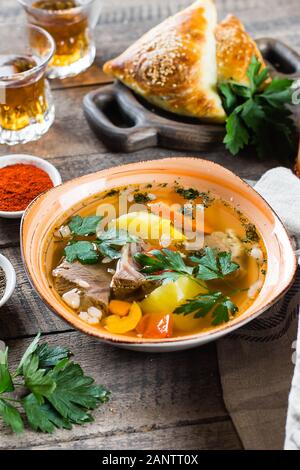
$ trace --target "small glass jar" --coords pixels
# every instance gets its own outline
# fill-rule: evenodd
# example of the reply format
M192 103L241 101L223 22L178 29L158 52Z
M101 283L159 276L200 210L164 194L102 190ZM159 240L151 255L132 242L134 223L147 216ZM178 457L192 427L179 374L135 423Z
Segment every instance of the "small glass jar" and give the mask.
M85 70L93 63L96 53L96 48L94 38L94 29L99 17L102 4L102 0L18 0L25 9L29 23L37 25L48 31L52 36L56 44L56 52L49 66L47 74L50 79L57 78L61 79L77 75Z
M46 133L54 120L55 112L49 85L45 77L47 67L54 54L55 44L51 36L45 31L38 27L30 25L6 24L0 24L0 144L14 145L36 140Z

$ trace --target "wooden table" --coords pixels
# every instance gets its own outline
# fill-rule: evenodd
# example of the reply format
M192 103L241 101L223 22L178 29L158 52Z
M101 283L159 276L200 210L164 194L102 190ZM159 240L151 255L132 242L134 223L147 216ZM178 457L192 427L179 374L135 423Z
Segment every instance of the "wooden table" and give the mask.
M0 336L11 348L11 360L15 362L39 329L43 334L43 338L52 344L67 345L75 354L75 358L98 382L106 384L113 392L112 402L95 413L95 423L82 427L74 427L72 431L58 431L51 435L39 434L27 431L19 437L12 436L5 426L0 427L0 449L32 448L105 449L241 449L242 445L224 405L221 390L215 344L184 352L154 355L124 351L105 345L72 329L47 309L34 292L26 278L20 255L18 222L0 219L0 251L11 260L16 270L18 283L14 295L0 313ZM129 0L125 2L110 0L105 2L102 18L97 27L98 58L95 65L81 77L62 83L53 85L57 116L55 123L47 135L37 142L12 148L1 146L0 155L11 153L29 153L46 158L60 170L64 181L91 172L119 164L147 159L156 159L180 153L161 149L151 149L133 154L111 154L94 136L87 124L82 111L82 100L85 94L100 85L102 77L99 67L105 60L120 52L143 32L170 14L189 4L189 0ZM246 24L250 32L256 37L267 36L277 37L300 50L300 17L299 0L217 0L220 18L229 12L235 12ZM218 162L245 178L256 179L267 169L279 163L273 160L261 161L250 155L234 158L222 149L212 154L200 154L204 158ZM1 0L1 19L7 21L24 21L24 16L16 1Z

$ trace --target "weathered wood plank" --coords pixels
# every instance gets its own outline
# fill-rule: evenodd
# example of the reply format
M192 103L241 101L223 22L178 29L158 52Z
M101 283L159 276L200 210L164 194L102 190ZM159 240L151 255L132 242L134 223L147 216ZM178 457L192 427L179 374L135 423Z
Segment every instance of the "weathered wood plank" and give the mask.
M70 330L73 329L51 312L39 298L31 286L28 280L24 270L19 248L6 249L1 251L12 263L16 271L17 279L17 285L12 297L1 310L0 319L0 337L3 339L32 335L39 331L45 332Z
M134 431L129 433L106 436L99 436L89 439L84 438L66 442L59 442L53 447L48 445L38 446L31 446L30 450L47 450L51 449L68 450L127 450L153 449L158 450L192 450L196 449L203 450L241 450L242 446L237 437L233 426L229 418L224 421L198 424L182 425L175 427L139 432Z
M81 440L77 446L85 447L84 439L92 439L99 437L102 447L110 447L110 437L137 432L143 446L146 441L144 431L164 430L164 434L168 436L169 441L174 433L174 448L185 445L190 437L195 440L199 436L199 445L209 446L209 437L214 432L219 433L219 439L222 427L205 426L215 420L225 425L233 437L232 442L225 441L226 447L234 447L238 444L231 429L226 422L227 414L223 404L216 363L215 348L213 344L189 351L165 354L146 354L127 351L105 345L94 339L76 332L52 335L46 337L49 343L69 347L86 372L94 377L97 382L104 384L112 390L112 401L95 413L95 422L83 427L76 426L70 431L58 431L51 435L38 434L28 431L19 437L12 436L6 427L0 426L0 449L17 448L42 445L56 448L61 442L65 446L73 446L72 441ZM27 340L8 341L12 353L10 359L14 365L30 341ZM185 440L181 442L182 434L176 434L174 428L180 428L189 424L201 426L196 428L188 426ZM152 447L151 434L147 439L147 448ZM153 447L157 446L157 440L153 436ZM202 442L200 438L202 424L203 433ZM212 440L212 445L217 445L217 441ZM135 446L140 447L137 439ZM222 438L218 441L222 447ZM91 440L89 446L94 445Z
M65 157L73 157L68 160L68 170L77 176L97 169L112 166L110 158L111 154L90 129L84 116L82 106L82 102L84 95L97 87L86 87L63 90L55 90L54 95L54 100L56 104L56 120L49 132L38 141L12 147L2 145L0 149L0 155L15 153L23 153L34 154L52 160L63 156L62 160L56 160L63 167L66 163ZM274 160L260 161L253 156L253 165L249 166L249 155L236 158L232 157L221 145L214 153L200 153L203 157L222 163L242 176L252 178L261 174L276 163ZM183 151L177 152L172 150L152 149L147 149L133 154L113 154L113 162L138 161L151 158L155 155L182 155ZM80 157L99 156L95 169L95 158L91 164L87 165L87 161ZM78 167L80 161L85 162ZM193 153L183 152L188 155ZM76 162L76 156L80 158Z

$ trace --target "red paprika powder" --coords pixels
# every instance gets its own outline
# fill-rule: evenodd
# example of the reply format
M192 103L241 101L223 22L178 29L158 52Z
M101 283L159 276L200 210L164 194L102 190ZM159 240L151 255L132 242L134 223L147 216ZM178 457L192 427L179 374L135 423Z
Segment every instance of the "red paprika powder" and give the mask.
M43 170L31 164L13 164L0 169L0 210L3 211L13 211L12 212L25 210L26 208L33 199L41 193L54 186L52 181L47 173Z

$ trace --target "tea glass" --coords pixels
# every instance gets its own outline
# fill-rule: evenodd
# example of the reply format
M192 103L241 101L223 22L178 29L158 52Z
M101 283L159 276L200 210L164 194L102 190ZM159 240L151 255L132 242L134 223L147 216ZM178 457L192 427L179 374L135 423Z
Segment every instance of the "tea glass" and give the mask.
M46 133L54 121L55 111L49 85L45 77L47 67L54 54L55 44L51 36L45 31L38 27L30 25L6 24L0 24L0 143L10 145L21 144L36 140Z
M102 5L102 0L17 0L25 9L29 23L39 26L46 30L53 37L56 44L56 52L48 68L47 74L48 78L52 79L56 78L60 79L75 76L87 69L94 61L96 53L96 49L94 37L94 29L99 18Z

